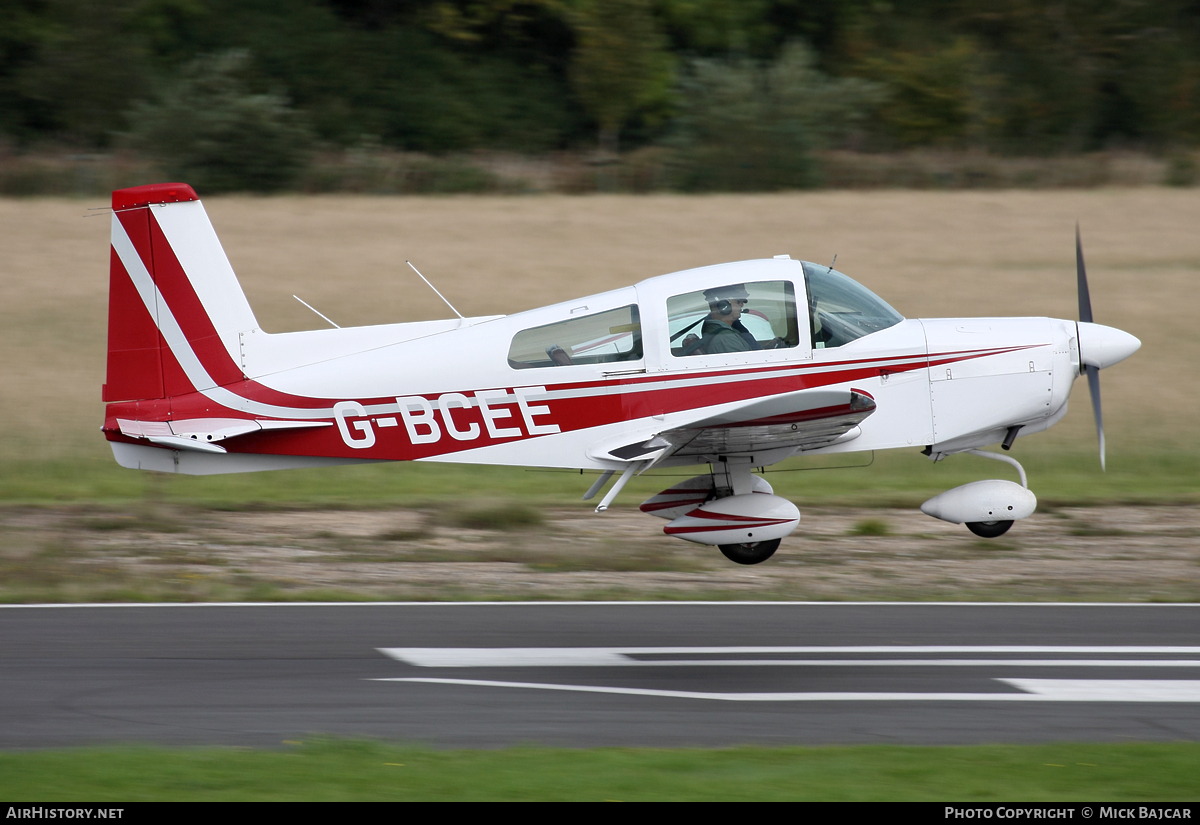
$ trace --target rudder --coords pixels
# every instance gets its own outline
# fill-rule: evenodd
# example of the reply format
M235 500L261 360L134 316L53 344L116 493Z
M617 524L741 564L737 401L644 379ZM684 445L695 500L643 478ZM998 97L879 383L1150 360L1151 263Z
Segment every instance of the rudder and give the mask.
M196 193L185 183L168 183L114 191L110 277L107 379L102 396L106 402L168 398L242 379L238 337L258 325Z

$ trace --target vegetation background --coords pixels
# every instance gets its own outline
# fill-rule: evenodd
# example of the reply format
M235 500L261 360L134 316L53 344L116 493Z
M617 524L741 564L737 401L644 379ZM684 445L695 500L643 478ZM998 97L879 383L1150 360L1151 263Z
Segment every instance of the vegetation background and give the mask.
M443 318L450 312L403 263L411 259L465 315L509 314L619 287L667 272L782 253L837 265L909 317L1039 316L1076 317L1073 229L1081 223L1096 320L1138 335L1143 350L1102 374L1109 472L1100 473L1094 425L1083 384L1077 384L1071 412L1051 431L1018 440L1014 449L1043 502L1196 502L1200 432L1195 410L1200 341L1194 334L1196 273L1200 265L1200 189L1110 188L1084 191L816 192L707 194L382 197L356 195L205 197L208 212L262 327L273 334L325 325L293 298L297 294L343 326ZM5 234L5 301L0 302L0 344L8 360L0 417L13 423L0 438L0 499L30 502L138 499L151 483L186 500L392 503L463 495L466 489L535 497L576 507L591 479L499 468L402 464L299 472L162 479L118 468L97 429L103 417L109 218L81 218L102 196L94 204L61 198L0 199L0 223ZM914 450L880 453L871 469L771 475L776 488L800 501L912 505L979 474L970 457L932 464ZM636 481L622 500L632 505L670 483L649 475Z
M996 0L987 4L949 0L467 0L0 0L0 194L92 193L166 177L189 180L203 194L237 190L404 192L538 190L772 190L825 185L1022 186L1092 185L1132 178L1144 183L1194 183L1200 126L1200 5L1193 0Z
M1195 276L1200 266L1200 190L1164 191L1200 183L1200 3L1196 0L520 0L0 0L0 196L106 196L108 190L167 179L187 180L201 193L264 326L275 332L312 326L293 291L349 324L395 321L397 309L442 312L423 289L415 293L396 263L415 259L467 313L512 312L693 265L785 252L838 263L909 315L1074 315L1071 230L1082 221L1098 321L1129 329L1146 343L1139 357L1105 374L1110 471L1100 476L1086 400L1054 431L1018 446L1045 503L1171 502L1190 512L1197 499ZM213 512L246 509L297 522L296 508L421 506L463 533L512 505L445 517L436 507L481 491L574 507L587 479L493 468L373 467L207 479L164 478L117 469L97 432L102 378L108 221L81 221L76 200L0 198L0 344L6 356L0 447L0 601L297 598L283 574L239 570L212 551ZM321 774L299 772L297 754L113 752L6 756L0 786L14 798L544 797L527 776L601 777L588 786L559 785L563 796L653 796L792 797L805 782L830 798L1084 798L1195 798L1195 746L895 751L659 752L436 754L358 743L319 743L300 754ZM851 530L871 574L880 572L885 540L904 561L881 570L928 598L930 581L963 594L958 572L998 557L996 579L973 583L983 598L1194 599L1194 528L1150 507L1161 529L1084 524L1045 508L1075 531L1066 543L982 549L918 533L915 555L876 517ZM977 475L971 466L888 454L872 468L771 476L784 495L828 505L906 505ZM303 580L368 562L419 571L430 561L482 568L486 553L439 545L401 511L377 536L316 529ZM622 578L705 570L675 549L657 556L632 542L554 556L487 550L529 579L534 571L616 571ZM664 195L528 198L515 210L511 198L209 197L224 193L436 194L599 191ZM1052 193L761 193L784 189L884 188L1081 189ZM552 547L562 534L531 523L499 525L511 545ZM806 579L841 548L819 535L789 562ZM1019 563L1030 573L1069 568L1052 590L993 583ZM1120 547L1082 563L1072 542L1093 544L1107 530ZM661 478L636 481L623 507L661 488ZM1170 539L1188 573L1166 565L1158 549ZM851 591L839 578L833 592L894 596L900 588ZM793 599L809 590L736 590ZM1100 582L1075 587L1081 565ZM1131 581L1133 564L1158 576ZM418 774L398 789L395 770Z
M1082 405L1028 457L1043 495L1055 502L1195 502L1200 431L1194 416L1191 284L1197 268L1197 189L1158 187L1196 184L1200 115L1200 4L1192 1L999 0L984 7L961 0L916 0L902 4L841 0L0 0L0 195L105 195L112 188L168 179L187 180L202 194L264 327L281 332L315 323L290 296L296 291L348 324L388 323L411 294L397 261L417 260L468 313L513 312L692 266L782 252L839 263L910 316L1074 314L1070 234L1077 219L1083 223L1099 319L1133 331L1147 344L1137 363L1105 374L1111 472L1097 478L1091 419ZM80 221L70 200L0 199L5 251L0 333L10 363L0 413L14 423L0 442L0 496L10 502L137 500L147 493L194 502L386 502L496 488L572 503L579 493L557 476L444 467L413 473L359 467L331 486L328 473L156 481L116 469L96 433L104 347L104 221ZM845 504L882 499L908 506L947 486L947 468L887 455L871 470L778 476L784 494ZM1061 188L1055 193L828 192L881 185L902 188ZM514 203L510 197L379 198L378 194L516 193L561 193ZM420 300L402 310L411 320L444 311ZM605 197L560 197L601 190Z

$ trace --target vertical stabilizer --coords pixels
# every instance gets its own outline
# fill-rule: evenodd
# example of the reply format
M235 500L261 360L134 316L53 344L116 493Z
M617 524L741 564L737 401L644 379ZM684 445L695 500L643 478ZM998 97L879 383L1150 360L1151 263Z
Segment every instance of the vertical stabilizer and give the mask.
M167 398L241 380L240 335L259 326L196 193L186 184L168 183L114 191L113 196L107 379L103 395L105 402Z

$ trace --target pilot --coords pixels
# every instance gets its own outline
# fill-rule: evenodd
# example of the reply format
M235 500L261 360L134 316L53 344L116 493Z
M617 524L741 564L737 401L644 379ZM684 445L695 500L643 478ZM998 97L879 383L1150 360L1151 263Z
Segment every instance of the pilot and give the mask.
M740 352L763 349L759 343L740 321L742 311L748 302L749 296L743 284L733 284L705 290L703 294L710 307L710 314L704 321L699 339L692 335L685 339L683 355Z

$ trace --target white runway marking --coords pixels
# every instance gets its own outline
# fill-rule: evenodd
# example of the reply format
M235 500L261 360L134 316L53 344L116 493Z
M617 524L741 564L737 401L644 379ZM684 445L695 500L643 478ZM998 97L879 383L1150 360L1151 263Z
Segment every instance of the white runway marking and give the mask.
M1200 654L1200 647L1159 646L803 646L520 648L380 648L380 652L407 664L425 668L680 667L890 667L913 666L938 667L1200 667L1200 658L1152 658L1159 655L1177 657ZM883 701L1010 702L1200 702L1200 680L1106 680L995 678L1019 692L716 692L495 680L421 677L398 677L376 681L388 681L745 702ZM952 654L976 654L978 658L950 658ZM1102 658L1106 656L1140 655L1148 658ZM1005 655L1024 654L1025 658L1000 658ZM888 658L867 658L873 654L887 654ZM1068 658L1072 654L1089 658Z
M788 667L1110 667L1125 668L1200 667L1200 658L1177 658L1200 653L1196 646L1124 645L861 645L857 646L740 646L736 648L379 648L380 652L398 661L420 668L463 668ZM487 679L445 679L410 676L373 681L422 682L426 684L516 688L581 693L605 693L651 697L729 701L1162 701L1200 703L1200 681L1180 680L996 679L1020 692L989 693L843 692L786 692L766 693L683 691L657 688L559 684ZM949 658L953 654L985 654L995 658ZM1103 658L1107 656L1141 655L1149 658ZM889 658L862 658L873 654L888 654ZM1000 658L1005 655L1024 654L1026 658ZM1089 656L1085 658L1062 657L1071 654ZM777 658L753 658L769 654Z
M924 701L961 702L1120 702L1155 703L1200 703L1200 681L1100 680L1046 680L1004 679L998 680L1028 692L1016 693L815 692L735 693L685 691L640 688L501 681L418 677L374 679L373 681L387 681L610 694L741 702L797 702Z
M1066 659L1033 658L1011 659L989 658L890 658L886 659L836 658L845 655L890 654L894 656L921 654L982 654L995 656L1002 654L1088 654L1094 657L1108 655L1169 655L1175 657L1200 654L1200 647L1138 646L743 646L737 647L517 648L379 648L380 652L394 659L419 667L532 667L721 666L831 666L854 667L921 666L960 667L997 666L1152 667L1200 667L1200 659ZM738 658L663 658L659 657L782 656L825 654L830 658Z
M1037 694L1047 700L1080 702L1085 701L1146 702L1200 702L1200 681L1170 680L1093 680L1019 679L1005 678L999 680L1019 689Z

